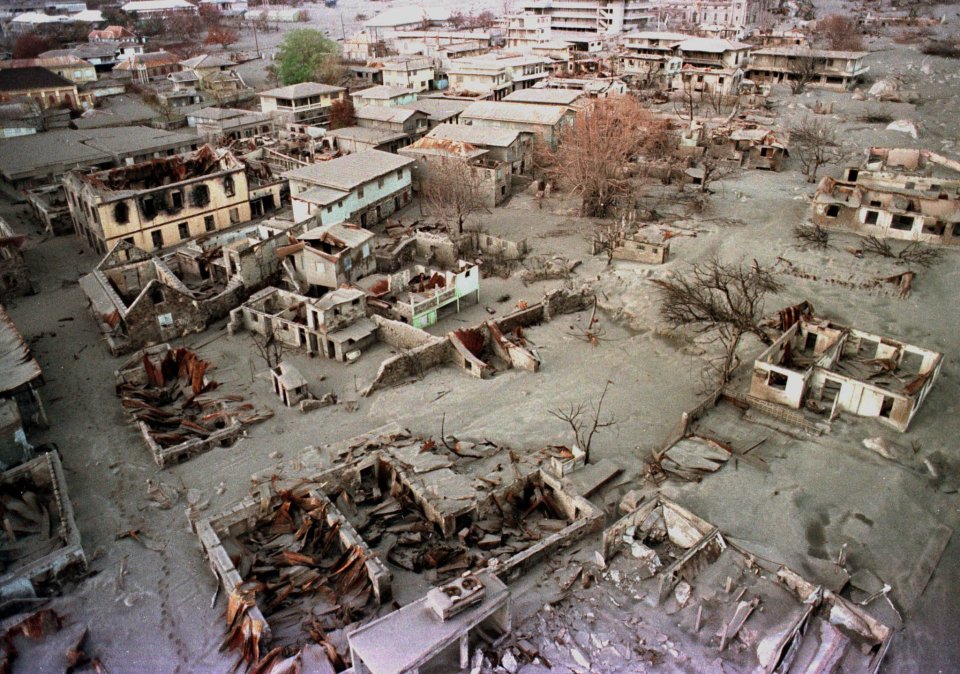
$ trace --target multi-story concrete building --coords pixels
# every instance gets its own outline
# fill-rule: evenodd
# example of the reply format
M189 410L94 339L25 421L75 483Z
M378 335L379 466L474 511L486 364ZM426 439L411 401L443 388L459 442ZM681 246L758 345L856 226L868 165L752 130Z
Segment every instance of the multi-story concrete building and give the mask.
M497 127L535 134L552 149L556 147L562 128L574 122L576 113L572 108L565 106L545 105L525 103L514 103L487 101L475 102L461 114L460 123L470 125Z
M0 69L0 103L23 97L31 99L43 110L54 108L65 105L71 108L92 107L88 100L85 107L80 100L76 84L42 67L33 67Z
M511 174L521 174L525 172L529 164L529 156L532 140L532 133L515 129L487 126L445 123L434 128L426 137L454 142L463 142L487 150L489 158L510 166Z
M313 82L304 82L259 93L261 112L273 113L287 123L295 123L311 125L324 125L328 123L330 109L335 102L345 100L346 92L344 88Z
M108 170L89 173L74 171L64 176L64 190L77 235L101 253L106 253L119 241L125 241L149 252L165 248L191 238L231 227L250 219L249 193L245 167L228 150L215 150L207 145L192 153L168 157Z
M522 3L519 11L508 18L506 38L508 45L523 46L536 42L559 40L575 43L579 49L593 51L599 49L604 39L626 32L640 30L657 19L656 3L649 0L527 0Z
M538 82L547 78L550 74L547 67L550 62L548 58L513 54L497 54L491 53L480 56L451 60L447 68L450 90L454 92L483 95L494 100L499 100L514 91L531 87Z
M0 61L0 69L31 67L37 67L44 68L78 85L97 81L97 75L95 67L90 63L74 55L65 56L27 59L19 59Z
M380 61L382 67L383 85L407 89L418 92L432 89L435 75L433 65L430 59L422 56L400 56Z
M960 180L935 177L904 174L889 171L847 168L841 181L828 176L821 179L813 201L811 220L818 225L828 228L845 228L864 236L896 239L934 244L960 245Z
M364 226L371 226L408 203L411 197L411 159L375 150L369 150L301 167L284 174L289 182L295 222L301 222L313 217L322 225L340 223L348 220Z
M861 81L870 68L862 63L868 52L824 50L813 49L797 46L785 46L783 47L770 47L752 51L749 69L749 78L758 83L787 83L802 78L806 80L806 86L844 91L855 83Z
M386 107L395 107L417 101L417 92L409 88L384 84L368 88L351 93L355 107L369 106Z
M439 184L441 190L453 180L460 184L465 191L489 209L496 207L509 196L511 183L511 168L509 164L491 158L489 151L463 141L454 141L433 137L424 137L408 147L399 150L399 154L416 159L413 171L418 189L429 194L432 184Z
M770 17L773 4L772 0L662 0L657 6L657 14L660 21L674 27L709 27L713 29L726 29L739 38L743 35L745 26L761 24Z

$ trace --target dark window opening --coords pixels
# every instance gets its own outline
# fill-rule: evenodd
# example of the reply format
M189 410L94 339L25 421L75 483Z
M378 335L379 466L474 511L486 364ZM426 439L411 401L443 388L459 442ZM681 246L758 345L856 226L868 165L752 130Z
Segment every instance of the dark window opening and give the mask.
M232 176L225 176L223 183L226 196L235 196L235 186L234 181Z
M178 190L171 193L171 207L173 211L180 211L183 207L183 193Z
M190 236L188 224L187 222L182 222L178 224L178 233L181 239L185 239Z
M208 215L204 217L204 227L206 232L211 232L215 230L215 224L213 215Z
M839 216L840 210L839 206L835 204L832 204L827 206L825 213L826 217L835 218Z
M154 304L161 304L165 302L163 290L159 283L156 283L152 286L150 294L151 300Z
M870 225L875 225L878 223L879 213L878 211L869 211L869 209L866 213L864 223Z
M929 234L939 236L943 235L945 228L945 224L935 220L923 224L922 230L924 234Z
M891 415L894 403L894 398L885 396L883 399L880 410L879 415L881 417L889 419Z
M909 231L913 229L914 221L914 217L900 214L894 214L891 224L891 228L902 231Z
M155 248L161 248L163 245L163 238L161 230L155 230L151 232L151 237L152 243Z
M785 390L789 379L787 376L775 371L770 370L768 374L767 385L771 388L779 390Z
M114 219L119 224L127 224L129 221L129 206L124 202L118 202L114 208Z
M194 207L202 207L210 203L209 188L205 184L200 184L193 187L191 194L191 202Z

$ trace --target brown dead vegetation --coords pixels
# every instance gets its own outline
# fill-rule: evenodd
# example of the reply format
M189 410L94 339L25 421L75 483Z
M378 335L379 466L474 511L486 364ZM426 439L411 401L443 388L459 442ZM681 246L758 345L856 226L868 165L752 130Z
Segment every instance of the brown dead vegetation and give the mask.
M617 96L598 100L588 109L580 112L575 122L561 131L559 148L554 151L546 150L542 153L545 172L549 178L572 191L581 201L580 215L585 216L605 217L629 201L635 185L625 166L640 158L663 158L670 146L668 122L655 116L632 97Z

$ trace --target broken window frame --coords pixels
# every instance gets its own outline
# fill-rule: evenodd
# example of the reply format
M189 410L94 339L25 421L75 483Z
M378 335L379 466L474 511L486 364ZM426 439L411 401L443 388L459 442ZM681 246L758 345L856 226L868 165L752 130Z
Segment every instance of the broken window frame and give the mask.
M128 224L130 220L129 213L129 205L124 201L120 201L114 205L114 219L117 224Z

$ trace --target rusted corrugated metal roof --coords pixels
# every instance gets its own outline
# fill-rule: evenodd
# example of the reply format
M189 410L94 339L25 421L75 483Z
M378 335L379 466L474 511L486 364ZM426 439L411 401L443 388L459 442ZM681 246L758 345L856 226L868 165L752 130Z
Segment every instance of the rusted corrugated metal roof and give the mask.
M30 352L29 348L16 326L4 307L0 304L0 394L10 392L42 376L42 371L39 365Z

